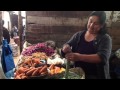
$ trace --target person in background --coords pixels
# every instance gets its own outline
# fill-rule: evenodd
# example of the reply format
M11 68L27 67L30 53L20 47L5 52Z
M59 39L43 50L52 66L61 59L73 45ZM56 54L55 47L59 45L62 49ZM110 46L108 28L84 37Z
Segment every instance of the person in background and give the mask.
M17 37L18 35L18 30L15 24L12 29L13 33L13 37Z
M26 29L25 31L25 25L23 25L22 30L22 37L23 43L25 40L25 38L26 34L25 36L26 31L25 33Z
M12 27L10 34L11 38L13 39L14 35L14 31Z
M61 50L62 56L66 58L66 59L70 61L74 61L75 67L80 67L84 70L85 74L85 78L88 79L110 79L109 68L109 59L111 54L112 46L112 41L111 37L107 34L106 25L105 20L106 22L106 13L103 11L94 11L89 15L88 20L86 27L86 29L82 31L80 31L74 34L70 40L64 44Z
M5 40L6 38L9 45L10 42L10 35L8 30L6 30L8 29L4 27L4 20L2 20L2 24L3 32L3 37Z

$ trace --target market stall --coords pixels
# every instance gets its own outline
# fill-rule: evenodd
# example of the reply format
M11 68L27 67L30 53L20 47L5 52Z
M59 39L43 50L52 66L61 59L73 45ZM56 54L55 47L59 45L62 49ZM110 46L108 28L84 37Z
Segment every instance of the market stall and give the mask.
M54 46L53 44L47 43L50 42L51 41L48 41L48 42L39 43L32 45L33 44L28 44L30 45L25 47L27 48L24 48L21 54L20 59L16 67L16 69L14 75L14 79L67 79L65 78L66 66L66 60L65 58L61 58L59 54L58 54L56 50L57 50ZM74 68L70 69L68 73L69 73L68 78L71 79L79 79L84 78L84 71L83 73L82 69L78 68Z

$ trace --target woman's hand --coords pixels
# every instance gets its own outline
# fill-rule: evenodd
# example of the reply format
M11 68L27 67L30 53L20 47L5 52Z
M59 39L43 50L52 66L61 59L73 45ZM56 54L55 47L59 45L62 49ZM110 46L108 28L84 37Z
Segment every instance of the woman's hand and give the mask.
M66 54L72 52L72 51L71 47L67 44L65 44L62 49L62 51Z
M85 54L75 53L70 52L72 53L67 53L65 56L66 59L70 61L80 61L92 63L100 63L102 61L99 55L97 54L88 54L90 55Z
M76 61L80 59L80 54L78 53L67 53L65 56L66 59L72 61Z

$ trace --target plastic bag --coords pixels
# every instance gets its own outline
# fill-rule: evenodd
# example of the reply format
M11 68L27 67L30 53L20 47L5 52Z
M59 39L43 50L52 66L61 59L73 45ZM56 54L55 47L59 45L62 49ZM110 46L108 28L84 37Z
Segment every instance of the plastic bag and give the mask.
M3 40L2 53L2 65L4 73L10 72L9 71L14 69L15 67L14 61L13 58L12 50L9 44L8 44L6 39Z
M1 57L0 60L0 79L6 79L6 77L3 70L1 62ZM2 46L0 46L0 58L2 55Z

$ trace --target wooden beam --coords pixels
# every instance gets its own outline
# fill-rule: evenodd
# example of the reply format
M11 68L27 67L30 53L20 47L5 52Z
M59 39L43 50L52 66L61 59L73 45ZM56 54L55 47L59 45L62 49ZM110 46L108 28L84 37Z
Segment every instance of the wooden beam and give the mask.
M3 38L2 32L3 34L2 25L2 11L0 11L0 45L2 45L2 36Z
M73 18L74 17L75 18L88 17L88 15L93 11L28 11L26 12L27 16L35 16L44 17L42 16L47 17L65 17L69 18L72 17Z
M22 22L21 11L18 11L18 24L19 36L19 41L20 53L21 54L23 46L22 37Z
M87 22L87 18L82 18L84 19L78 18L73 18L59 17L45 17L31 16L27 16L27 23L30 24L39 24L49 26L79 26L83 27Z
M43 25L45 26L38 24L40 25L36 24L33 24L35 25L28 25L27 33L28 32L30 32L37 33L35 32L40 33L44 33L42 34L51 33L57 33L55 34L60 33L58 34L62 33L62 35L64 31L64 34L75 33L76 32L84 29L84 27L76 26L47 26Z

